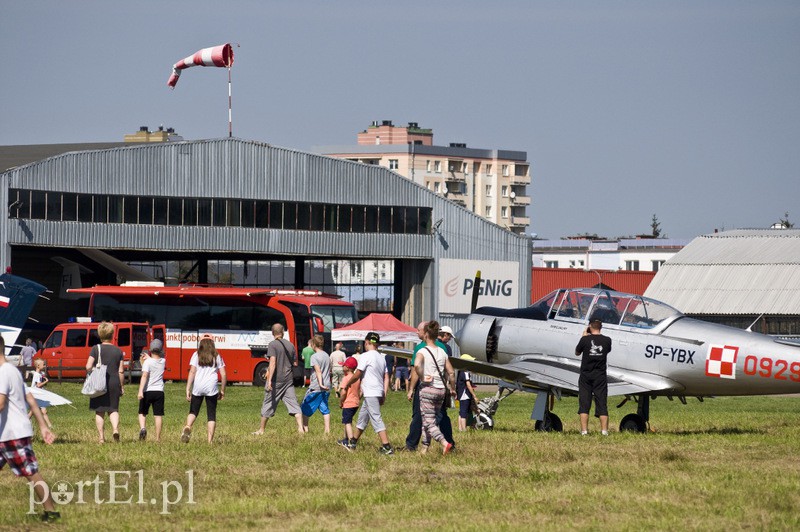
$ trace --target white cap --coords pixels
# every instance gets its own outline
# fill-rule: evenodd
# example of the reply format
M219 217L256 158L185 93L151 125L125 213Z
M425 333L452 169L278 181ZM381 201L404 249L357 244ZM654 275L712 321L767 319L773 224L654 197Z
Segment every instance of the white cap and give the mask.
M440 333L447 333L454 337L455 339L452 328L448 326L444 326L440 327Z

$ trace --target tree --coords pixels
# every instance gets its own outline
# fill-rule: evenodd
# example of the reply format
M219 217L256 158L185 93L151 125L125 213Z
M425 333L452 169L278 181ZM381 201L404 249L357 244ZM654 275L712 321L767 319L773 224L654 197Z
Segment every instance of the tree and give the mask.
M654 213L651 221L652 235L654 238L658 238L661 234L660 222L659 222L657 217Z

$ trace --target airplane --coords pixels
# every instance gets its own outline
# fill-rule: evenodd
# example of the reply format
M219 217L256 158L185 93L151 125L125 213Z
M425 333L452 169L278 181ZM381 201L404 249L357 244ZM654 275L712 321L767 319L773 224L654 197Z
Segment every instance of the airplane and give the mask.
M4 272L0 277L0 331L6 346L6 351L9 352L16 342L22 329L29 318L30 313L38 299L43 293L47 292L47 288L31 280Z
M460 351L477 359L451 358L453 367L499 378L498 394L479 403L478 428L490 429L494 424L493 417L501 400L517 390L537 393L531 419L536 420L535 429L543 431L562 431L561 419L551 411L555 398L577 395L581 358L575 355L575 347L591 319L602 320L602 333L612 338L612 349L607 358L608 396L626 396L619 407L632 398L638 403L637 411L624 416L619 427L620 431L645 432L649 427L649 401L658 397L678 398L685 405L687 397L706 398L717 396L738 396L800 393L800 345L754 332L750 328L743 330L690 318L665 303L637 295L596 288L557 289L529 307L519 309L475 308L456 337Z

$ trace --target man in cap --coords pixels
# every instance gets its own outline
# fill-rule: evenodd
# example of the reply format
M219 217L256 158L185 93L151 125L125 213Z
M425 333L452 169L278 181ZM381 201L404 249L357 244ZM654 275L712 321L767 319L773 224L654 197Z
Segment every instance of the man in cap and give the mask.
M582 356L579 380L579 412L582 435L588 435L588 421L592 398L595 400L595 414L600 420L602 436L608 435L607 382L607 357L612 345L611 339L601 333L603 323L597 319L592 319L587 329L583 334L575 350L576 356Z
M370 332L365 337L364 346L365 350L359 359L357 367L353 375L345 387L345 391L356 382L361 381L361 386L363 397L363 403L359 411L357 424L354 433L353 449L370 422L379 437L381 445L379 452L386 455L394 454L394 450L389 441L384 423L381 414L380 407L384 402L389 386L389 377L386 366L385 359L377 349L380 338L376 332Z

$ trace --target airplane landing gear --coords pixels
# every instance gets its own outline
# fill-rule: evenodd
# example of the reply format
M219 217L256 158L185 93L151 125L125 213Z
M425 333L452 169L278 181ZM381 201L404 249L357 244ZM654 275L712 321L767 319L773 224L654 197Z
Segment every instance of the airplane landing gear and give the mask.
M476 417L475 428L481 430L492 430L494 426L494 422L493 418L496 413L501 401L517 390L499 387L494 397L488 397L481 400L477 406L479 412Z
M543 420L537 421L535 423L535 430L543 432L563 432L563 426L562 422L558 416L551 411L546 412Z
M622 418L619 428L620 432L631 432L646 433L649 420L649 405L650 397L643 394L638 397L638 406L636 414L629 414Z

